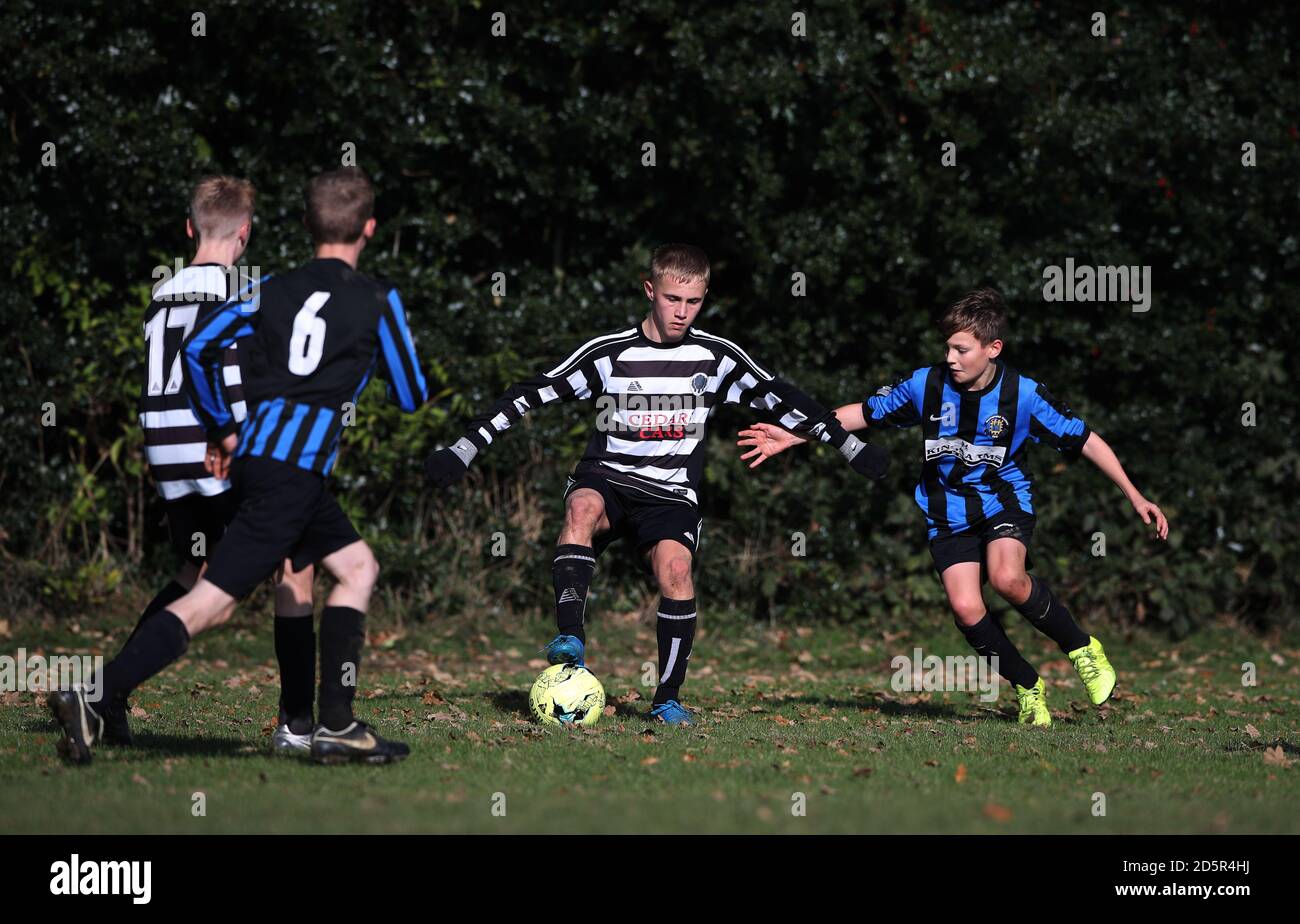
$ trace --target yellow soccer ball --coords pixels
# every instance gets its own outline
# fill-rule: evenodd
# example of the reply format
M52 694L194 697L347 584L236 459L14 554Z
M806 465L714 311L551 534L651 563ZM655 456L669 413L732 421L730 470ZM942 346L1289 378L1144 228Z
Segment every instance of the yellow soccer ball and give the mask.
M605 692L599 680L588 669L570 664L557 664L549 667L538 676L532 687L529 699L531 712L542 724L593 726L600 720L605 704Z

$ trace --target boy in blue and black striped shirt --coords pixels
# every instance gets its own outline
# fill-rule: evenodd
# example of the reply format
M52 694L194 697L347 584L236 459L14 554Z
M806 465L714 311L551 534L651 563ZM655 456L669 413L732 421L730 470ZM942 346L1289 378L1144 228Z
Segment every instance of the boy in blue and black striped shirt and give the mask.
M1034 486L1025 451L1030 443L1044 442L1069 456L1090 458L1124 493L1136 511L1165 540L1168 528L1165 516L1134 487L1107 443L1037 382L999 361L1005 335L1004 305L998 292L981 288L953 304L939 324L946 341L946 362L920 368L860 403L838 408L836 415L846 430L921 426L924 440L922 467L914 498L927 519L930 549L958 625L972 647L983 656L997 656L997 670L1015 685L1020 702L1020 722L1050 725L1044 683L984 607L981 587L986 581L1038 629L1053 639L1074 663L1094 705L1107 700L1117 679L1099 641L1080 630L1070 613L1041 579L1029 573L1028 549L1035 523ZM777 426L758 423L741 434L740 445L754 447L742 456L754 465L804 439Z
M235 604L289 558L295 571L318 562L337 579L320 618L319 722L311 737L311 755L320 762L359 761L382 764L408 755L407 745L382 739L351 714L367 609L379 566L327 487L345 419L373 374L379 372L390 383L390 393L404 411L416 411L428 394L397 290L357 271L357 261L375 230L373 189L362 171L346 167L314 178L307 191L307 224L315 245L315 259L279 277L265 278L198 323L183 349L193 410L208 435L208 471L222 479L229 472L240 507L203 575L190 592L151 617L98 678L108 700L124 695L183 654L192 636L227 620ZM51 705L65 732L60 751L80 763L88 760L104 724L81 692L51 696ZM223 354L238 339L248 413L241 425L232 414L221 386Z

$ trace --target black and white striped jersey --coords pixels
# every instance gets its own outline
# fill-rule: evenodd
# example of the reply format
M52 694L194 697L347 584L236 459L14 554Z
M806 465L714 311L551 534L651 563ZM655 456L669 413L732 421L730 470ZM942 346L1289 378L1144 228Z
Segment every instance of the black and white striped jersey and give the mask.
M528 412L554 401L593 399L597 407L596 429L574 474L595 472L619 483L696 502L703 474L705 423L718 403L738 404L772 412L783 426L839 447L847 435L832 412L789 383L773 376L734 343L692 327L677 343L657 343L645 336L640 325L587 341L554 368L513 386L483 414L471 421L464 438L474 445L473 454L484 449Z
M163 498L169 501L189 494L217 495L229 489L229 482L209 476L203 465L208 440L183 387L184 365L181 360L181 346L197 324L215 312L227 299L228 269L216 264L198 264L187 267L158 288L145 314L144 329L147 358L138 410L145 437L145 453L153 477ZM223 355L223 382L231 410L240 421L246 416L238 353L233 346Z

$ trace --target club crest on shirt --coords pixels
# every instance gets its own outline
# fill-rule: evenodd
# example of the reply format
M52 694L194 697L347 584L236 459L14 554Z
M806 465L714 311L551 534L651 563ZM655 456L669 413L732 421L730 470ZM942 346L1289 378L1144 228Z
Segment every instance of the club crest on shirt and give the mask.
M708 376L703 373L697 373L692 378L690 382L691 388L695 395L703 395L708 385Z
M1006 418L1001 415L996 414L987 418L985 422L985 429L986 433L990 438L997 439L1004 433L1009 424Z

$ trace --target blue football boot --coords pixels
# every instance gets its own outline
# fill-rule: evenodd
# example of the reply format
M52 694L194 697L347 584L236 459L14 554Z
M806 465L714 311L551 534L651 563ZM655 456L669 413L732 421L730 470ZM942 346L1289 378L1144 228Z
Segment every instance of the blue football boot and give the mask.
M562 634L557 636L540 651L546 652L548 661L551 665L566 663L579 667L585 667L585 647L583 642L575 636Z
M675 700L668 701L653 707L650 713L651 717L656 718L665 724L691 726L695 725L695 717Z

